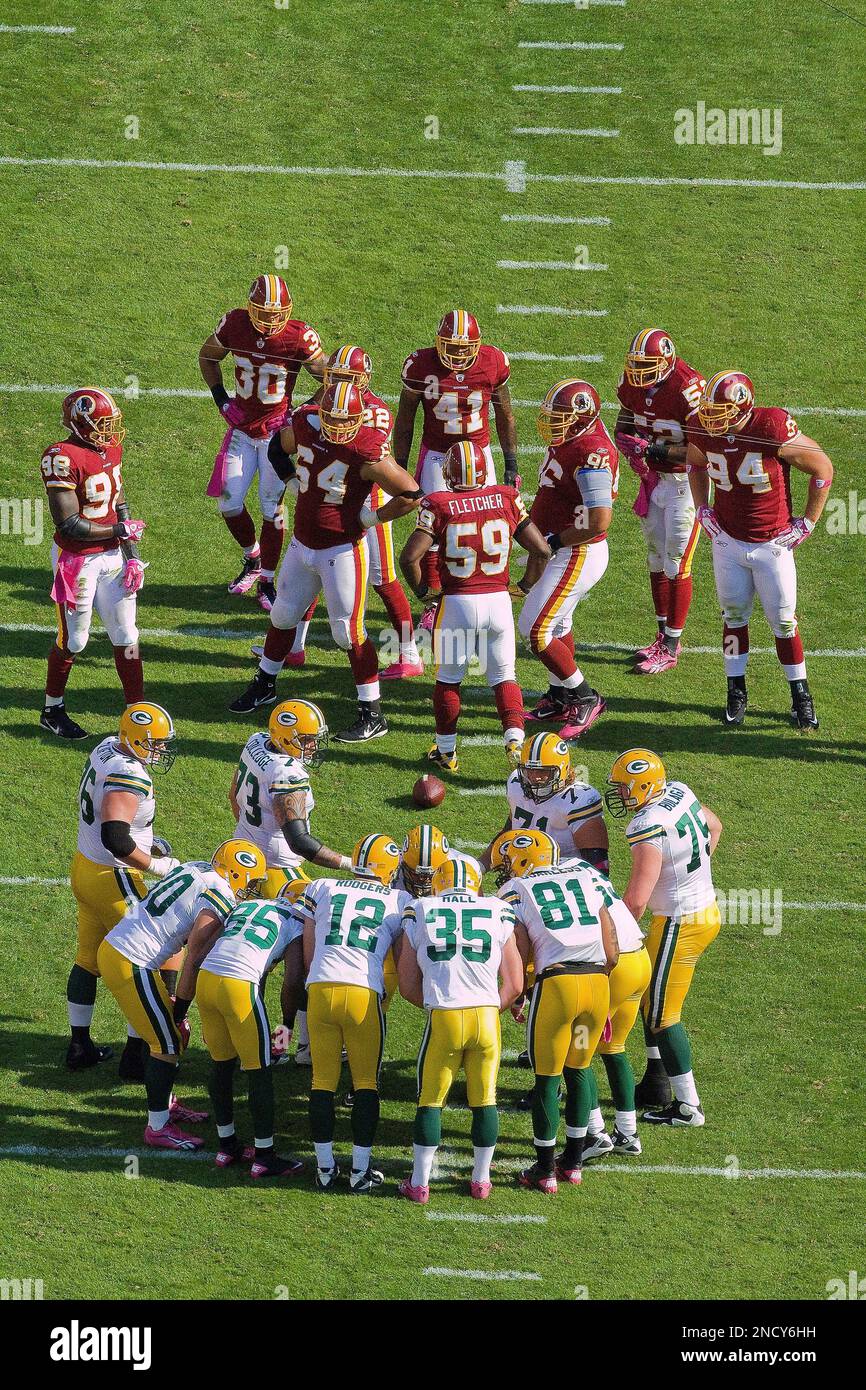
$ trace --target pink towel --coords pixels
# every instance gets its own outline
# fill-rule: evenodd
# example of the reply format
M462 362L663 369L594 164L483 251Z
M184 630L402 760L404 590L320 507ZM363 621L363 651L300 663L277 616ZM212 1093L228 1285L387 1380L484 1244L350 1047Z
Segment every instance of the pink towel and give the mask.
M234 430L230 427L226 432L219 450L216 456L212 473L206 491L206 496L213 498L219 498L222 494L225 482L226 466L226 458Z
M612 1020L608 1014L602 1033L601 1041L606 1044L610 1042L612 1037Z
M653 470L649 470L646 477L641 479L640 486L633 507L634 514L641 518L645 518L648 514L650 500L653 492L659 481L659 474Z
M50 597L56 604L74 609L76 604L77 581L84 563L85 555L60 550Z

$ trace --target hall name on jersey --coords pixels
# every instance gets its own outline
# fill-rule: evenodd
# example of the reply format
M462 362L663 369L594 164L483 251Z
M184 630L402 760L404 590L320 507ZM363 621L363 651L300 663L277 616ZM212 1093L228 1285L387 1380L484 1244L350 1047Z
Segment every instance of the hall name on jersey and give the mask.
M463 498L453 497L449 498L448 505L449 514L453 516L464 515L481 512L498 511L504 507L504 500L501 493L497 492L488 496L470 496Z

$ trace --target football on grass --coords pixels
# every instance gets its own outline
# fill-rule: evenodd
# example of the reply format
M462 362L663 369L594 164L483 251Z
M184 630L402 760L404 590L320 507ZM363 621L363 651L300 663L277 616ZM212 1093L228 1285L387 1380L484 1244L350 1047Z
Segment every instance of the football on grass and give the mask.
M443 800L446 793L446 788L443 782L437 777L431 774L423 774L415 783L412 792L412 796L416 805L423 808L437 807Z

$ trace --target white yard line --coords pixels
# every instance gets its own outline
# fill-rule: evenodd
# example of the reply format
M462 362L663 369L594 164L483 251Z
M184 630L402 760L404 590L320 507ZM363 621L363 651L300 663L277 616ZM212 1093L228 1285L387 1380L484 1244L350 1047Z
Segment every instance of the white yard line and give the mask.
M458 850L478 850L487 848L487 843L471 840L465 840L459 839L451 842Z
M479 1281L532 1281L541 1282L541 1277L538 1273L512 1270L500 1270L494 1271L455 1269L431 1266L423 1268L422 1273L426 1276L431 1276Z
M624 47L623 43L571 41L564 42L556 41L519 41L517 47L522 50L583 51L623 51Z
M496 313L500 315L509 315L528 316L543 315L585 317L600 317L607 316L609 311L604 309L570 308L553 305L496 305ZM509 354L513 358L516 354Z
M522 1224L543 1225L547 1223L547 1217L540 1215L486 1215L478 1213L470 1213L438 1211L432 1211L428 1209L425 1213L426 1219L435 1222L450 1222L472 1224L482 1224L511 1225Z
M822 182L813 181L670 177L662 176L610 176L555 173L528 173L515 167L521 162L509 161L502 171L435 169L418 169L339 166L289 166L254 164L217 164L170 161L116 160L76 157L0 156L0 166L74 168L101 170L135 170L140 171L293 177L454 180L466 180L480 182L503 182L514 191L522 191L528 182L651 187L708 187L829 192L866 191L866 181L844 181Z
M511 134L521 136L539 136L543 137L558 136L588 138L618 138L620 134L619 129L595 128L527 127L512 127Z
M564 355L544 353L533 351L525 351L523 352L509 352L508 355L511 361L574 363L601 363L605 360L603 355L597 354L568 354Z
M491 785L479 787L461 787L457 788L458 795L464 797L492 797L503 798L505 794L503 785Z
M576 4L576 0L518 0L522 5L567 5L578 10L582 9L585 5L607 7L625 7L627 0L585 0L580 4Z
M608 265L600 263L579 264L572 260L566 261L530 261L503 259L496 262L498 268L516 270L539 270L583 272L590 271L608 271Z
M14 25L0 24L0 33L16 34L25 33L43 34L53 36L62 36L71 35L76 32L76 27L43 25Z
M512 91L554 95L563 94L608 95L621 95L623 88L612 86L587 86L565 85L527 84L512 84Z
M574 216L547 214L513 214L503 213L500 220L504 222L525 223L534 223L554 225L590 225L607 226L611 225L611 219L603 216Z

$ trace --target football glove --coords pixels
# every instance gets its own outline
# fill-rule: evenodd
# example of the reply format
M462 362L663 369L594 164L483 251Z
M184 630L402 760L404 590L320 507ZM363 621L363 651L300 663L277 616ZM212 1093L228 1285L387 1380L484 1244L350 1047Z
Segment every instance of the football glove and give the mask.
M712 539L719 536L722 528L719 524L713 509L706 506L699 506L696 511L696 519L706 535Z
M504 469L503 480L505 485L519 489L522 481L518 471L516 455L503 453L504 463Z
M525 1023L527 1015L527 998L524 993L510 1005L510 1012L515 1022L519 1024Z
M272 1030L271 1037L271 1052L276 1058L286 1054L293 1035L292 1030L283 1024L277 1026Z
M125 519L117 523L116 534L117 539L134 543L139 542L146 527L146 523L142 520Z
M151 848L151 855L158 857L171 856L173 851L170 843L165 837L154 837Z
M774 538L774 543L790 550L795 549L811 535L815 528L815 523L804 517L795 517L788 528L778 536Z
M130 557L126 562L123 573L123 584L125 592L129 595L134 595L143 587L146 564L136 557Z
M244 417L241 408L233 398L229 398L224 404L220 406L220 413L226 421L231 427L235 427L239 426L243 423Z
M627 460L629 464L638 475L643 478L649 470L646 461L646 456L649 446L646 440L638 436L618 432L615 437L617 446L619 450Z
M152 858L147 871L157 877L162 878L180 866L180 860L171 856L158 856Z

